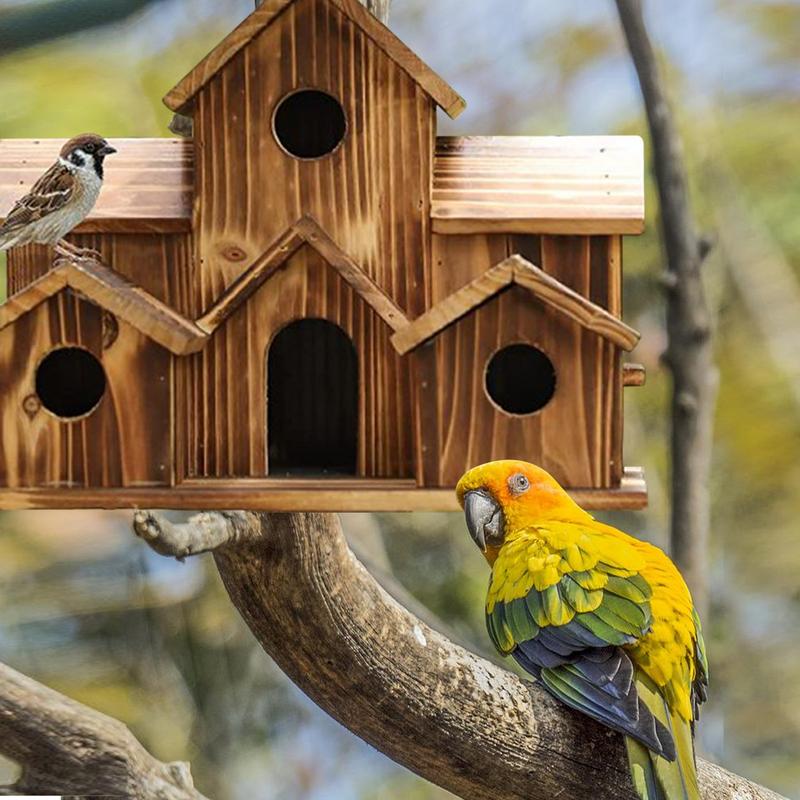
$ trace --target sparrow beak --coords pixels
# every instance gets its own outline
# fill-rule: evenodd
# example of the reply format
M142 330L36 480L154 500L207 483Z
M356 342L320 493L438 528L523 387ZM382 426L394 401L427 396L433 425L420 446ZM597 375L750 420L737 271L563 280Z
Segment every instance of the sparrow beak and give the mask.
M97 154L104 157L104 156L116 153L117 151L115 148L107 144L106 144L98 149Z
M489 493L484 490L473 490L466 493L464 497L464 508L467 526L471 536L479 548L485 552L487 547L487 538L495 542L500 542L504 533L504 520L502 510L499 505Z

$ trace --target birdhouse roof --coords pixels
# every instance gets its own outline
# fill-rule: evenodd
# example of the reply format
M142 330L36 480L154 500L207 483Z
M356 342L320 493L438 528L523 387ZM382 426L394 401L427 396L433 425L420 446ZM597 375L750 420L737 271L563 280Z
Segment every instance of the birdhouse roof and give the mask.
M395 62L452 118L457 117L466 106L464 99L372 14L356 0L326 0L358 27L390 58ZM175 112L185 113L191 106L196 95L233 57L292 5L297 0L266 0L226 37L173 88L164 98L164 103Z
M432 202L433 231L444 233L504 232L566 234L637 234L642 232L644 223L644 193L643 142L639 136L480 136L476 137L438 137L436 146Z
M559 137L438 137L435 157L431 212L434 231L441 233L497 232L599 235L641 233L644 222L644 185L642 141L637 136ZM78 227L77 232L174 232L191 230L194 171L192 141L180 139L112 139L118 151L108 162L103 190L91 215ZM0 140L0 215L4 214L54 161L63 142L55 139Z
M392 343L401 354L407 353L434 336L445 328L509 286L515 284L526 288L542 302L577 322L583 327L607 339L624 350L631 351L640 338L640 334L603 308L548 274L519 255L512 255L442 300L407 326L392 336Z
M184 140L168 139L131 139L110 139L117 151L106 163L105 182L97 203L88 219L79 226L78 232L112 232L116 233L145 232L167 233L190 230L193 184L192 149ZM0 140L0 221L13 205L55 161L63 144L63 139Z
M133 285L122 276L97 261L84 260L78 261L63 260L54 268L0 305L0 330L31 311L44 301L66 288L71 288L132 326L156 342L177 355L195 352L203 346L208 337L204 331L144 290Z

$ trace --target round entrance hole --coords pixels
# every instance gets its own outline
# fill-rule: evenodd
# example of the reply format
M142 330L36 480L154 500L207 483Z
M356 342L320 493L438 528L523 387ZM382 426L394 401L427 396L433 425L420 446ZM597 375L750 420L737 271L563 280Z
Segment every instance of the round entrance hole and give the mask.
M546 354L530 344L517 343L505 347L497 351L490 359L487 365L485 379L486 391L492 401L501 409L510 414L523 415L533 413L543 408L553 397L556 387L556 372L553 364Z
M106 376L100 361L84 348L74 347L60 347L52 351L41 361L36 371L35 380L36 393L42 405L53 414L64 419L71 419L84 416L93 410L101 400L106 388Z
M322 157L334 151L344 138L347 126L344 110L337 99L323 91L311 89L295 91L281 100L274 113L273 128L276 139L283 149L291 155L301 159L313 159Z

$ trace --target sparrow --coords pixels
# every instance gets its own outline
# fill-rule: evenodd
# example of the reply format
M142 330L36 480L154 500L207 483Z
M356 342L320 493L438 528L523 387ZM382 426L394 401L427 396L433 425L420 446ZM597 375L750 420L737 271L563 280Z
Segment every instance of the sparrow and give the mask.
M60 255L71 257L82 254L84 250L64 241L63 237L86 218L96 203L103 182L105 157L117 151L104 139L96 134L86 133L72 138L64 144L55 163L36 181L29 193L17 201L0 227L0 251L31 243L51 245Z

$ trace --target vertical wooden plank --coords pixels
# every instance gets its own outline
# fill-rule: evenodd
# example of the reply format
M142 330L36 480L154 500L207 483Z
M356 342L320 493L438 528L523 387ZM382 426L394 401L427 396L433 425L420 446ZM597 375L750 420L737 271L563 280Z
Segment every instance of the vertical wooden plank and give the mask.
M204 274L202 304L206 305L302 213L311 213L337 242L401 307L421 296L419 312L424 302L425 269L429 259L430 192L435 106L413 80L334 7L316 0L300 0L231 60L199 94L196 126L198 185L203 194L199 209L199 248ZM285 154L271 134L271 118L276 105L288 92L309 87L329 92L341 101L348 121L348 133L338 150L320 159L300 160ZM229 256L234 243L246 256L232 262ZM258 154L246 162L243 153Z
M123 322L109 318L102 310L66 289L0 332L0 373L7 379L0 397L0 421L3 431L3 446L0 450L0 485L12 487L49 486L107 487L160 485L170 482L171 460L169 353ZM41 359L56 347L77 346L86 349L101 362L107 378L106 390L96 409L84 417L69 421L56 418L40 405L35 389L35 371Z
M208 380L215 390L193 400L193 412L213 434L202 453L190 454L185 463L198 463L198 477L259 477L268 474L268 460L266 370L268 347L277 332L294 319L324 318L341 327L354 343L358 357L360 414L357 459L359 474L368 477L409 477L413 476L410 374L406 361L395 352L389 340L391 332L384 322L314 250L304 246L215 333L203 352L190 356L196 372L220 377ZM297 398L298 407L314 398Z

